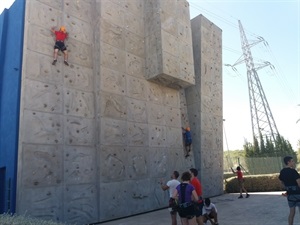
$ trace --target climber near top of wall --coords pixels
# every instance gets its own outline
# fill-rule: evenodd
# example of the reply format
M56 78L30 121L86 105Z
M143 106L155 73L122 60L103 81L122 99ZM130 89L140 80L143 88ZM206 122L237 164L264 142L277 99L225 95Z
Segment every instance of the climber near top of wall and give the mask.
M184 137L185 149L185 157L188 157L191 150L192 138L190 130L190 127L185 127L187 128L182 128Z
M68 37L68 33L66 32L66 28L63 26L61 26L59 30L55 30L55 27L53 27L52 26L51 31L55 36L54 54L54 59L52 65L55 65L57 61L58 53L59 50L63 52L64 54L64 64L68 66L69 66L68 61L68 54L67 49L64 42Z

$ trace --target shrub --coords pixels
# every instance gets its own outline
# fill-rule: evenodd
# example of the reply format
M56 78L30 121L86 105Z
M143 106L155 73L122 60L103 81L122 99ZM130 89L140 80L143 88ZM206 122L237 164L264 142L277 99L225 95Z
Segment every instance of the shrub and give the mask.
M65 223L58 223L51 221L43 220L35 218L27 217L28 216L14 215L8 214L4 213L6 214L0 214L0 225L39 225L62 225Z
M276 174L272 174L254 175L246 175L244 176L245 180L244 186L248 192L260 192L279 191L284 191L284 187L282 186L281 182L278 178L279 174L277 172ZM232 178L225 179L225 192L230 193L234 193L239 192L239 187L238 182L236 177L230 177Z

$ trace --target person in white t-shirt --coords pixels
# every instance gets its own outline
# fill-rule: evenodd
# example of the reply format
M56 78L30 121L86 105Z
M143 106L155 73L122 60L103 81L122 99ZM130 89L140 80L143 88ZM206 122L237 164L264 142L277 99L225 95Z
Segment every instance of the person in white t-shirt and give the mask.
M171 180L170 180L165 184L164 185L162 180L161 183L161 187L163 191L169 190L169 194L170 198L169 203L169 209L171 216L172 221L172 225L177 225L177 210L173 207L172 207L171 203L175 202L175 199L172 198L175 188L181 183L177 180L179 176L179 172L178 171L174 171L171 176Z
M203 212L203 219L205 224L208 220L210 221L212 225L218 225L217 209L215 205L216 204L211 203L210 199L208 198L206 198L204 203Z

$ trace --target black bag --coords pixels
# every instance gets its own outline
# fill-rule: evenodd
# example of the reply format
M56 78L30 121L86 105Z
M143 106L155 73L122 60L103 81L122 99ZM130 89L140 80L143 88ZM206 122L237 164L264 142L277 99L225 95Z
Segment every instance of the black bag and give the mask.
M178 208L177 209L180 217L186 218L190 219L194 217L196 213L195 210L195 206L193 202L185 202L185 194L186 186L189 184L183 183L181 185L180 183L181 200L180 204L178 204Z
M176 208L178 206L176 200L174 198L170 198L169 201L169 207L172 208Z

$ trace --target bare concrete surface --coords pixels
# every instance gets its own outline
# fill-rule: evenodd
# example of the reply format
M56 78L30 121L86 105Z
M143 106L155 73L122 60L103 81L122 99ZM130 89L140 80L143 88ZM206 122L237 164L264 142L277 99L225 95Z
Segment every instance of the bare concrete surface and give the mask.
M261 192L257 193L251 193L249 198L238 199L239 193L229 194L225 194L220 196L212 197L211 200L216 206L218 210L219 222L220 225L288 225L287 219L289 211L286 198L281 195L282 192ZM113 221L101 223L103 225L171 225L171 220L169 214L168 209L163 209L149 213L135 216ZM295 216L294 225L300 225L300 217L298 211ZM180 219L178 216L178 225L180 225ZM209 221L207 224L210 225Z

